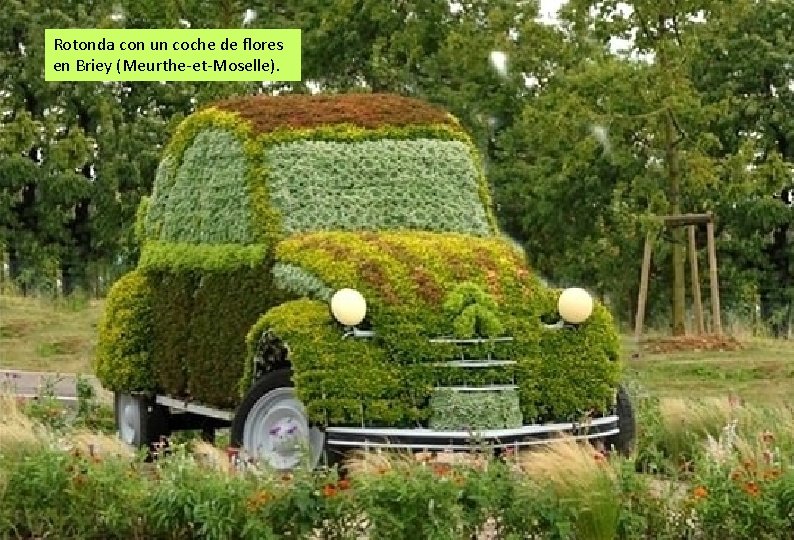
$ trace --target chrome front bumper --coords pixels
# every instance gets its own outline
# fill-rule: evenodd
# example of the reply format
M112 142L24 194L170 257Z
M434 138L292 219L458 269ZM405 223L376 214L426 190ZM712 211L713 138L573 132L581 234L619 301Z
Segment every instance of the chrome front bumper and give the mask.
M516 448L548 443L555 439L565 438L579 440L602 439L619 433L619 417L615 415L594 419L584 423L566 423L527 425L519 428L482 431L478 432L458 431L444 431L421 428L406 429L386 428L329 427L325 428L326 444L332 447L343 447L430 450L471 450L479 447L494 448Z

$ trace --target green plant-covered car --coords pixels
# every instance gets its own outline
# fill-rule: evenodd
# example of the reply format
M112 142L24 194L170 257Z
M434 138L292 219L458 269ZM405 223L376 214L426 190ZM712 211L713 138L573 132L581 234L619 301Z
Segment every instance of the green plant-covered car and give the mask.
M314 465L331 451L363 446L436 450L467 448L474 442L502 448L536 444L560 433L602 440L626 452L635 432L630 403L620 385L619 338L608 310L580 289L552 290L531 272L521 249L498 231L481 162L469 136L453 116L424 102L387 94L248 96L217 103L185 118L165 150L150 197L142 201L135 226L142 250L138 267L113 285L101 324L95 372L104 385L116 393L116 414L121 436L131 444L147 444L176 429L208 429L230 424L233 443L278 468L294 468L307 444Z

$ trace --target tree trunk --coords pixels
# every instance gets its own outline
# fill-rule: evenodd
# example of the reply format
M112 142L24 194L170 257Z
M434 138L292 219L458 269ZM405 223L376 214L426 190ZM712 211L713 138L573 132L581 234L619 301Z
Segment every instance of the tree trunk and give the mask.
M72 241L61 260L63 296L68 296L80 288L89 293L90 287L88 281L87 264L89 259L91 238L89 226L89 213L90 199L80 199L75 208L75 217L69 225Z
M767 281L761 291L761 316L764 321L769 321L774 338L780 338L784 333L784 324L780 312L787 307L787 301L784 292L790 278L790 274L787 237L789 225L782 225L773 231L773 242L766 248L768 259L772 266L774 278Z
M16 247L12 244L8 252L9 276L12 283L18 286L23 296L27 296L27 284L19 281L23 268L23 264Z
M685 321L685 304L686 298L684 232L683 227L675 227L672 231L672 255L673 277L672 314L672 334L677 336L686 334ZM664 126L664 139L669 190L670 214L677 215L681 213L680 202L680 172L678 166L678 157L674 139L674 133L675 127L671 111L667 110Z

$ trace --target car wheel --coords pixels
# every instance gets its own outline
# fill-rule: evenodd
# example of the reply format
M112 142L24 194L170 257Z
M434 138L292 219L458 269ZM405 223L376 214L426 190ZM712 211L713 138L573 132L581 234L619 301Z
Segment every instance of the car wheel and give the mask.
M114 414L119 436L124 443L136 448L146 447L159 440L161 436L168 434L167 427L167 414L163 408L154 403L152 399L144 395L137 395L121 393L114 393Z
M624 456L629 456L633 449L636 436L636 422L633 407L628 393L624 386L619 386L617 394L617 400L615 410L615 414L619 417L618 424L619 433L608 437L605 439L606 446L609 451L615 451Z
M246 456L277 470L291 470L303 464L315 469L323 461L329 466L333 464L325 450L325 434L319 427L311 425L304 406L297 397L292 380L292 372L290 368L281 368L266 374L252 386L237 409L232 424L231 432L232 444L242 449Z

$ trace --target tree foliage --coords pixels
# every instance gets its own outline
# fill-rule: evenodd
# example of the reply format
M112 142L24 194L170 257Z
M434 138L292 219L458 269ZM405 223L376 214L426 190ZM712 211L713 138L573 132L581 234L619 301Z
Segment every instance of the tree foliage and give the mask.
M643 239L658 228L651 217L662 213L715 211L723 306L747 311L759 296L765 317L777 321L776 332L790 312L792 263L789 239L793 214L770 195L790 183L793 148L794 1L636 0L568 0L555 26L538 21L539 2L416 0L393 2L350 0L271 2L263 0L6 0L0 3L0 240L15 278L30 285L49 284L59 268L66 289L87 284L88 276L112 265L133 265L139 254L134 228L137 205L150 192L163 146L179 123L197 107L220 98L257 93L359 92L386 91L422 98L441 105L460 118L484 155L501 225L529 251L533 264L554 283L586 285L609 299L623 320L634 314ZM43 29L58 27L147 28L302 28L302 83L137 82L133 83L47 83L42 79ZM663 232L654 254L650 308L654 314L671 317L675 331L681 331L685 273L682 234ZM26 155L41 146L44 158L38 165ZM77 170L94 163L94 181Z

